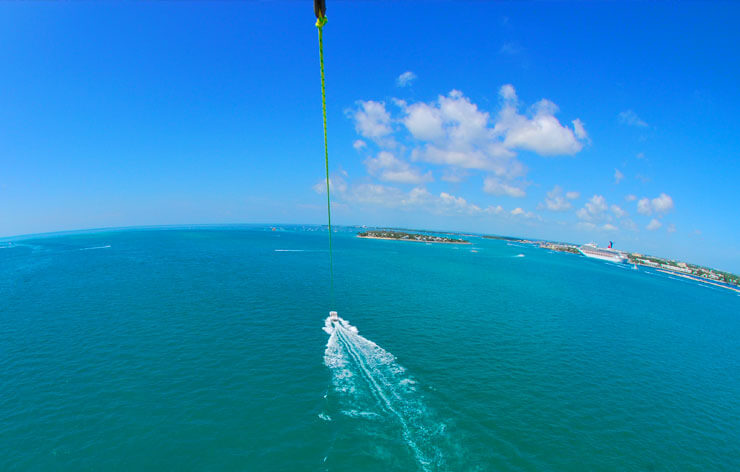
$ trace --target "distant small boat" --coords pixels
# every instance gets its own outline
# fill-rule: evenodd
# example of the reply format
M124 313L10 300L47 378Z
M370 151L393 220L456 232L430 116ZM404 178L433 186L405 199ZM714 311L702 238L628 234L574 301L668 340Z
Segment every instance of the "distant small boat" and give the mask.
M632 269L634 270L638 270L637 264L633 264L633 265Z

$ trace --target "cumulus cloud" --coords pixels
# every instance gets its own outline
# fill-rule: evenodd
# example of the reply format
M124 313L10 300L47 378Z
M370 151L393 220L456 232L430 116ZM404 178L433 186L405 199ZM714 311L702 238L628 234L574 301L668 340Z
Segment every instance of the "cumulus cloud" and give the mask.
M648 125L645 121L640 118L632 109L620 112L618 116L620 123L630 126L643 127L647 127Z
M651 206L650 201L648 198L643 198L638 201L637 205L637 209L638 213L646 215L652 214L652 210Z
M563 126L554 116L558 111L557 105L547 99L543 99L533 105L526 114L519 114L518 103L513 86L505 84L500 90L500 95L504 102L504 106L499 113L493 133L503 137L504 146L508 149L515 149L528 150L544 156L559 155L574 155L583 148L583 143L588 137L582 122L574 119L574 130Z
M401 87L405 87L411 84L417 77L412 71L407 71L401 74L400 74L396 81L397 86Z
M605 198L601 195L594 195L590 200L586 202L585 206L577 211L576 214L581 220L588 221L598 220L602 218L604 213L608 208Z
M585 140L589 139L583 122L579 119L576 119L571 122L573 123L575 136L580 140Z
M601 229L605 230L606 231L617 231L618 229L617 227L609 223L605 223L607 224L602 225Z
M487 193L498 195L504 195L512 197L519 198L526 196L526 192L521 188L504 182L500 179L496 177L487 177L484 181L484 185L483 190Z
M676 231L676 227L675 224L669 224L666 229L668 233L673 233Z
M468 175L467 171L456 168L449 168L444 171L441 180L452 183L459 183L463 181Z
M430 103L421 102L409 103L400 100L395 102L403 112L399 120L414 140L410 155L413 160L452 167L490 172L499 177L512 179L524 174L527 169L515 158L518 150L528 150L544 156L561 154L572 155L581 150L589 137L581 120L575 120L572 129L562 125L555 116L558 107L549 100L543 99L528 109L526 113L520 113L516 91L512 85L506 84L499 89L502 107L496 117L481 109L460 91L454 90Z
M378 141L392 132L390 113L386 110L384 102L368 101L357 101L358 107L355 111L351 113L355 123L355 129L361 136Z
M375 157L368 157L364 162L370 174L377 177L381 180L391 182L411 184L418 184L432 181L433 178L430 170L423 175L418 169L414 168L406 162L399 159L390 152L386 151L382 151Z
M658 219L654 218L653 218L646 227L647 230L652 231L659 229L662 225L662 224Z
M617 218L621 218L625 216L627 214L626 213L622 208L615 204L612 204L610 208L612 212Z
M446 215L491 216L501 215L505 210L500 206L490 206L483 208L468 201L463 197L444 192L434 196L423 185L416 186L407 192L395 186L364 182L357 184L348 184L342 175L332 175L330 181L333 203L345 208L356 206L378 206L409 211L424 211L435 214ZM325 194L326 190L326 181L322 178L312 188L316 193Z
M443 204L460 210L468 208L469 204L463 197L457 197L445 192L441 192L439 196L440 200Z
M629 202L631 202L637 200L637 198L636 196L632 194L629 194L625 196L625 200Z
M674 208L674 203L672 198L668 195L662 192L659 196L651 200L651 204L653 209L656 213L666 213Z
M637 212L644 215L650 215L654 213L659 214L663 214L671 211L674 207L674 203L672 197L662 192L658 197L651 199L645 197L640 199L637 204Z
M522 218L529 220L541 220L540 216L533 212L524 210L520 207L516 207L518 208L513 209L510 213L513 217Z
M508 102L516 102L518 98L516 92L515 88L510 84L506 84L501 86L499 90L499 94L502 99Z
M496 205L498 206L490 206L486 208L485 212L491 214L498 215L505 211L501 205Z
M335 175L329 179L330 192L337 192L340 194L346 193L348 186L344 178L340 175ZM319 194L326 194L326 179L322 179L312 186L313 191Z
M620 182L624 177L623 173L617 169L615 169L614 175L614 179L616 184L619 184Z
M513 85L505 84L499 88L500 101L496 111L488 113L457 89L430 102L418 102L393 99L389 108L382 101L360 100L347 114L353 121L358 137L354 144L355 149L363 152L370 146L379 148L364 161L369 175L378 181L409 184L420 186L433 180L428 164L442 166L442 181L458 183L477 171L485 174L483 190L489 194L522 197L526 195L525 186L518 179L526 175L527 169L517 157L519 151L529 151L544 156L577 154L590 140L583 122L579 118L562 124L557 117L558 106L544 98L528 108L521 102ZM366 182L347 191L348 198L355 191L355 201L376 201L390 195L398 199L396 205L412 197L402 192L398 194L383 185ZM563 193L561 188L559 196L550 198L549 208L570 208L571 201L581 196L576 192ZM427 202L436 201L436 207L453 205L448 195L427 197ZM495 207L483 209L471 204L467 208L474 212L496 214L503 212ZM407 85L415 78L409 70L399 77L399 85ZM414 198L418 200L422 194L418 192Z
M445 134L443 127L443 118L440 109L423 103L416 103L406 108L406 115L403 121L404 125L415 138L424 141L433 141L442 138Z
M551 211L566 211L572 207L570 200L578 197L578 192L568 192L563 195L563 189L557 185L547 193L544 203L540 206Z

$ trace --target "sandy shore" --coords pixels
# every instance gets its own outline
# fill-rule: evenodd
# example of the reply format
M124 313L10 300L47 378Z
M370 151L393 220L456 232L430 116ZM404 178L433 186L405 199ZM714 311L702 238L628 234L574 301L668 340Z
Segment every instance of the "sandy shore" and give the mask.
M442 244L473 244L468 241L455 242L457 241L428 241L412 239L388 238L384 237L364 236L357 235L358 238L369 239L374 239L396 241L419 242L423 243Z

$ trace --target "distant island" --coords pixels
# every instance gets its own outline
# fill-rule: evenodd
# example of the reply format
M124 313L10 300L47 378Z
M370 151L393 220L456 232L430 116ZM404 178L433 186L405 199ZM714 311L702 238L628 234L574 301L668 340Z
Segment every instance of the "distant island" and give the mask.
M459 244L472 244L466 240L425 234L401 232L399 231L388 231L372 230L358 233L357 237L363 238L376 239L391 240L410 241L432 243Z

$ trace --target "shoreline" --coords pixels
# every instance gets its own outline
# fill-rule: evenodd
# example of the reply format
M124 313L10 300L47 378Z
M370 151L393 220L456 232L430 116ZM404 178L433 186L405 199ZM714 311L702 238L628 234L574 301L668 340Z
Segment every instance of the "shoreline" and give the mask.
M458 242L454 241L428 241L413 239L390 238L386 237L363 236L357 235L356 237L364 239L372 239L383 240L396 241L417 242L435 244L473 244L468 241L462 241Z
M727 285L708 280L703 280L700 278L662 269L654 269L659 272L684 278L686 279L695 281L727 289L740 293L740 289L735 288Z

